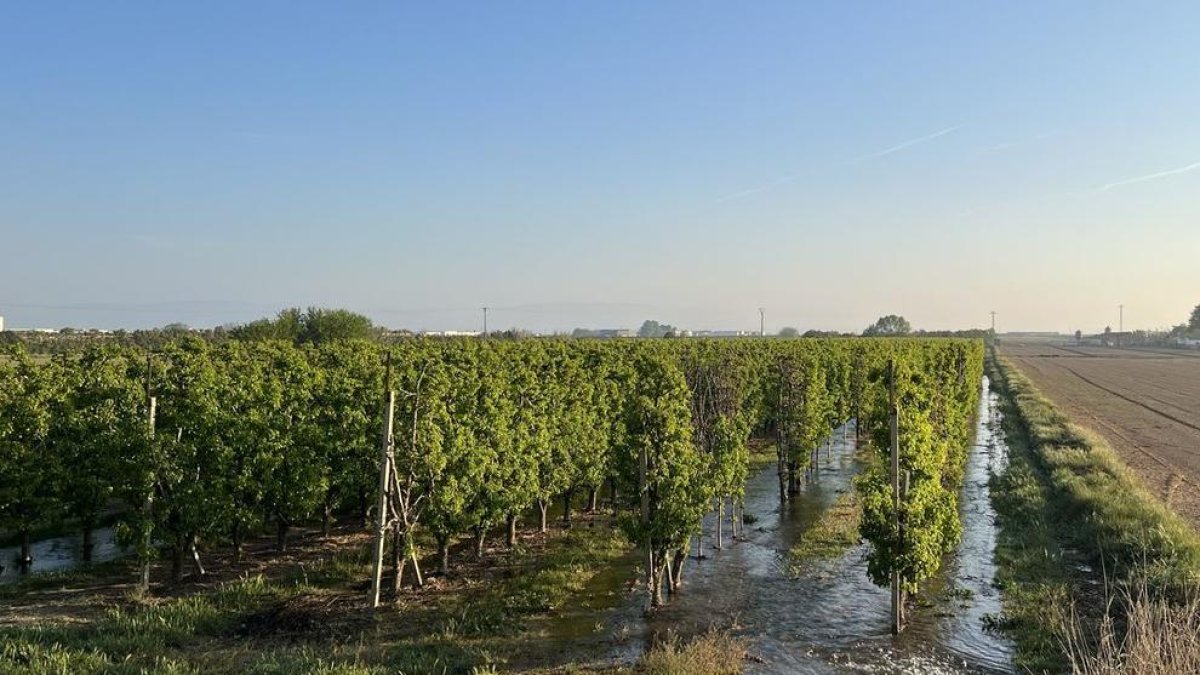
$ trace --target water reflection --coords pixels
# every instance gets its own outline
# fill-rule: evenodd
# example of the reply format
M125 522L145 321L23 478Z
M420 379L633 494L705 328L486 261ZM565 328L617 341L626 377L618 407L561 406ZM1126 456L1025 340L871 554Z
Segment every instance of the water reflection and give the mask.
M27 570L21 570L19 565L20 549L19 545L0 548L0 563L3 567L0 577L0 584L13 583L29 574L67 571L85 565L82 538L78 532L70 535L43 539L32 543L32 566ZM117 542L115 530L111 527L104 527L93 530L92 563L98 563L113 560L126 554L129 550Z
M713 627L728 628L749 639L755 660L747 669L750 673L843 673L847 672L912 673L1013 673L1011 643L983 628L983 616L1001 613L999 592L993 587L996 526L989 496L989 476L1003 467L1007 451L998 425L998 404L984 380L976 442L968 456L961 502L963 541L957 552L946 560L941 577L929 583L906 631L896 638L890 635L889 591L875 586L866 578L865 545L855 547L836 559L812 566L790 577L787 555L796 539L847 489L857 471L853 423L832 433L815 478L801 486L801 493L781 509L774 465L754 473L746 488L746 512L757 519L746 527L740 540L714 552L712 515L706 520L705 560L688 559L683 590L651 618L643 617L644 591L635 589L637 554L597 578L576 607L542 622L540 645L552 653L537 661L564 662L632 663L656 640L669 633L689 638Z

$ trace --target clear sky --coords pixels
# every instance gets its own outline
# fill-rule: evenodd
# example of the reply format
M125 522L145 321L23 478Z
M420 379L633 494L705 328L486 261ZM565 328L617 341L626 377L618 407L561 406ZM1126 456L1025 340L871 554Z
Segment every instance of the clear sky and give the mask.
M759 305L767 309L767 326L860 330L881 314L900 313L922 328L985 327L994 309L1000 329L1098 330L1117 321L1117 304L1126 305L1126 328L1180 324L1200 298L1200 2L1068 2L288 2L6 2L0 5L0 311L11 327L209 325L251 319L289 305L347 306L392 327L476 329L481 305L492 305L491 328L635 327L646 317L693 328L757 328Z

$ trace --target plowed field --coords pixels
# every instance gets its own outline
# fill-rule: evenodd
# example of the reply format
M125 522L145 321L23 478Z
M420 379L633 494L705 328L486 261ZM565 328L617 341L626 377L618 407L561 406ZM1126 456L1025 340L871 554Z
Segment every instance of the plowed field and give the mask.
M1127 464L1137 472L1151 489L1200 530L1200 353L1168 350L1139 350L1011 342L1000 346L1000 353L1010 359L1072 420L1103 435Z

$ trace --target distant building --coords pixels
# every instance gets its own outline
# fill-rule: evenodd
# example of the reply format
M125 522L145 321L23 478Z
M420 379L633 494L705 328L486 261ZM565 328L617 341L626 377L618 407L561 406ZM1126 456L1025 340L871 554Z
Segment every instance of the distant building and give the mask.
M448 330L446 331L425 331L420 335L432 337L476 337L482 334L478 331L462 331Z
M636 337L636 333L632 330L628 329L599 329L594 332L594 336L598 338L631 338Z
M714 338L743 337L750 337L759 336L759 332L755 331L735 330L699 330L691 332L693 337Z
M0 315L0 332L4 332L4 317Z

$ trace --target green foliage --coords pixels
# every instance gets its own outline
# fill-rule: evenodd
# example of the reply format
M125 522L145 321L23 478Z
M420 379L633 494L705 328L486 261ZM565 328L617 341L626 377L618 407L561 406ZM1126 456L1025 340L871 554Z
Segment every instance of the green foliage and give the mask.
M62 366L57 362L38 364L20 347L10 347L0 357L0 529L27 532L41 525L52 522L61 515L63 487L60 480L63 458L51 445L55 415L63 407Z
M903 317L898 315L887 315L880 318L873 324L864 330L863 335L868 337L879 336L901 336L906 335L912 332L911 324Z
M704 459L696 447L690 422L689 395L686 381L677 364L662 354L648 352L635 356L632 365L636 377L625 407L627 434L623 465L626 471L626 483L637 486L637 491L630 491L638 501L630 506L640 508L642 492L648 496L646 513L624 518L624 526L632 541L649 541L657 559L663 559L668 551L683 547L695 530L697 521L705 511L710 492L706 488ZM640 478L642 461L646 466L644 484Z
M385 351L375 342L328 337L343 333L313 326L340 325L341 314L289 309L255 338L212 343L190 333L165 343L153 355L129 346L89 350L38 363L14 347L0 362L0 513L5 529L22 530L69 514L86 523L115 499L123 502L121 530L173 547L176 562L193 543L239 540L272 526L282 542L290 526L347 513L362 521L375 497L385 388L397 392L394 440L406 542L424 529L444 547L460 533L486 535L491 528L557 498L613 482L626 534L638 544L650 539L659 563L686 547L715 498L741 498L750 467L749 439L753 432L778 438L785 480L795 481L832 430L852 417L877 436L886 424L886 390L876 373L889 358L899 364L903 463L913 478L904 516L910 525L902 539L891 532L886 470L874 465L861 480L864 536L873 544L872 574L879 579L896 564L913 584L935 571L938 559L958 538L955 500L979 378L980 343L962 340L591 341L407 340L391 346L390 380L385 384ZM148 434L148 393L157 399L156 434ZM649 468L644 483L639 473L643 452ZM642 490L650 500L643 521Z
M378 330L369 318L343 309L330 309L311 307L303 311L298 308L283 309L274 319L261 319L234 328L230 332L235 339L252 341L271 340L284 340L299 344L321 344L345 340L374 340L378 335Z
M674 326L656 321L652 320L645 320L637 333L639 337L659 338L667 336L669 334L675 334L678 329Z
M892 572L899 572L904 590L915 593L920 582L935 575L944 556L955 548L961 535L957 506L964 464L978 398L982 366L982 344L975 341L943 341L931 343L904 342L889 356L894 367L877 371L873 404L866 420L872 431L876 458L855 481L864 508L859 532L872 545L868 558L868 574L877 585L888 585ZM898 513L893 502L890 456L890 403L887 385L893 379L899 431L899 460L902 496Z

